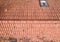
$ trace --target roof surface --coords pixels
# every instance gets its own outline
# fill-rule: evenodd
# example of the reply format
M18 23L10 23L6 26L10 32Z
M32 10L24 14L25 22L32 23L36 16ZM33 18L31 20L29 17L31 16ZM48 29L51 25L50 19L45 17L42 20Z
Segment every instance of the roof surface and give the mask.
M9 39L9 37L12 38L16 38L17 40L17 42L20 42L20 39L24 37L27 38L31 39L30 40L29 42L33 42L32 41L34 42L38 40L39 42L43 42L45 40L49 41L52 40L56 42L60 42L60 21L0 21L0 38L1 38L0 41L2 38L1 37L6 38L4 39ZM44 40L40 39L37 39L39 38L43 38L44 36ZM4 42L6 42L10 41L8 40L6 41ZM38 38L37 37L38 35ZM3 39L3 41L4 41L4 40Z
M58 0L47 0L49 5L48 7L40 7L39 0L15 0L11 1L13 0L8 1L6 0L1 0L3 1L0 0L0 20L60 20L60 0L56 1Z

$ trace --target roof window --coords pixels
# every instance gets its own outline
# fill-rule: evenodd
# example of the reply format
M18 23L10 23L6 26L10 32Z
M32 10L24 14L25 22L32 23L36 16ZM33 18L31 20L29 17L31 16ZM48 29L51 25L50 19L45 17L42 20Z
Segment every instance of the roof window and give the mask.
M43 7L47 7L48 6L48 2L45 0L40 0L40 6Z

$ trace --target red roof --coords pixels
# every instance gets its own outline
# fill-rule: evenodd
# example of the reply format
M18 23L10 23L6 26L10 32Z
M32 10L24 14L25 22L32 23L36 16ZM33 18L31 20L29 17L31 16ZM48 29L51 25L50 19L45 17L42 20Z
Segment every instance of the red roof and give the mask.
M47 0L49 5L48 7L40 7L39 2L39 0L23 0L25 1L21 0L15 0L17 1L13 0L14 1L10 0L12 1L6 1L6 2L1 1L0 3L1 3L0 8L1 6L0 15L0 19L3 20L60 20L60 0L56 1L58 0ZM2 4L1 2L2 2L4 3Z
M46 42L51 42L55 41L58 42L60 41L60 21L6 21L5 20L60 20L60 3L59 5L60 1L60 0L56 1L58 0L48 0L49 7L40 7L39 2L39 0L10 0L6 1L8 0L3 1L5 0L0 0L0 35L0 42L9 42L9 39L12 39L10 38L18 40L16 41L19 42L21 41L22 42L21 39L23 39L23 41L27 42L24 40L30 39L30 41L28 42L39 42L46 41L44 42L48 41ZM28 39L24 39L24 37L26 38ZM4 20L4 21L1 21L2 20ZM52 41L50 40L54 40Z

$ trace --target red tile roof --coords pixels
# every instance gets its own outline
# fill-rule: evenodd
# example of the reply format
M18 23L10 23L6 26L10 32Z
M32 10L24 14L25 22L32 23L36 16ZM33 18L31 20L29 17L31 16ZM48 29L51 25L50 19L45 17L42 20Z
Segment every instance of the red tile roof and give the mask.
M60 20L60 3L59 5L60 1L60 0L56 1L58 0L48 0L49 6L50 7L40 7L39 2L39 0L20 0L22 1L18 0L9 0L11 1L4 0L6 1L0 0L0 41L1 42L2 37L3 38L2 42L4 42L4 38L5 40L5 42L8 42L9 40L9 38L14 38L15 39L16 37L17 41L17 42L21 42L19 40L24 37L30 38L30 41L28 42L34 41L32 42L36 42L38 40L40 42L44 41L42 40L41 39L43 37L45 37L45 40L53 40L57 42L60 42L60 21L1 21L2 20ZM37 37L37 36L41 38L39 39Z
M37 38L38 35L41 39L41 37L45 37L45 41L46 39L49 40L60 40L60 22L58 21L0 21L0 37L1 37L8 39L9 37L12 38L16 38L19 42L19 39L23 37L27 37L30 38L30 42L32 40L34 41L38 39L39 42L42 40L40 39ZM2 39L3 38L1 38L1 39ZM33 39L34 39L35 40L33 40Z
M3 19L8 20L60 20L60 0L56 1L58 0L47 0L49 5L49 7L40 7L39 2L39 0L18 0L14 1L16 0L11 1L13 0L7 1L8 0L4 1L1 1L0 4L1 2L0 6L0 10L1 8L0 13L0 20L5 20Z

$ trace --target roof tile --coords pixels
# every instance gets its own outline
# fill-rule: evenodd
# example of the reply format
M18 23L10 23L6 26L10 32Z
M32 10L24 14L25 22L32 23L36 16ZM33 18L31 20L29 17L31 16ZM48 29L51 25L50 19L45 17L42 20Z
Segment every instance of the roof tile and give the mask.
M17 0L17 1L13 1L11 0L9 5L6 5L5 7L4 3L2 4L2 6L0 6L1 7L3 8L0 10L0 20L60 20L59 18L60 15L59 14L60 14L60 4L59 3L60 1L58 0L57 2L56 0L48 0L48 4L50 5L48 7L40 7L39 2L38 0L31 0L31 1L30 0L29 1ZM7 9L7 12L4 12L4 9L6 8ZM5 2L6 4L9 4ZM0 2L1 3L1 2ZM3 6L3 7L2 6Z

